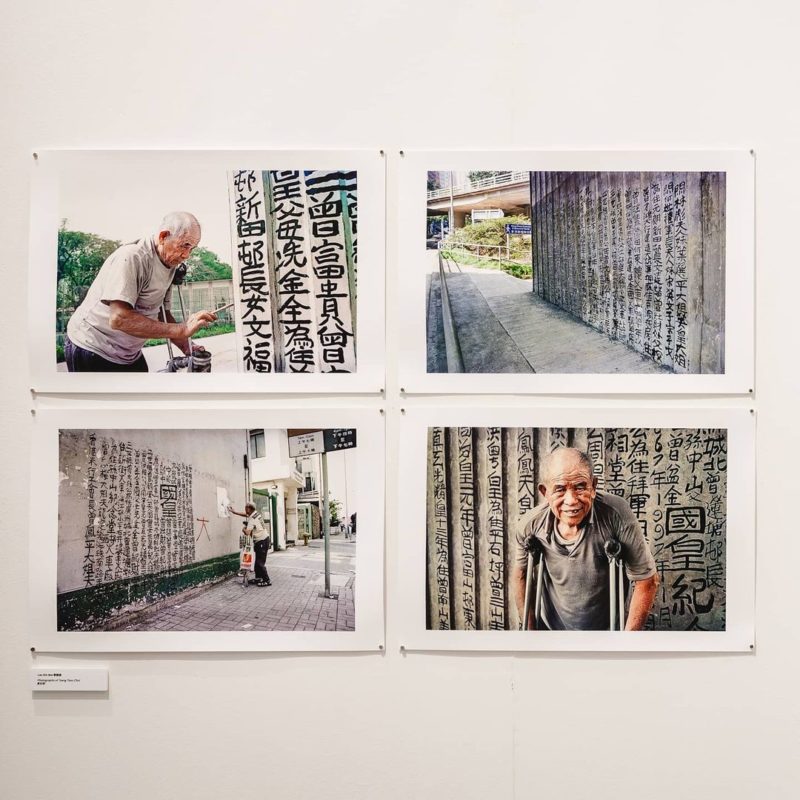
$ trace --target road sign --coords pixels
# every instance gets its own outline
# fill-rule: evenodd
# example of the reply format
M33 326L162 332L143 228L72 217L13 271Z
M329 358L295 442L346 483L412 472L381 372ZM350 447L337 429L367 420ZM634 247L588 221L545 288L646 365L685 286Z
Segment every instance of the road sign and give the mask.
M324 439L324 448L326 452L331 452L345 449L356 448L356 429L327 429L323 431Z
M505 224L505 230L506 234L513 235L532 235L532 224Z
M288 437L289 449L289 454L291 458L296 458L324 452L325 448L323 434L323 430L319 430Z
M471 218L473 222L491 219L501 218L505 215L503 209L473 209L471 212Z
M326 452L332 452L356 447L356 429L325 429L323 430L310 431L288 437L290 458L296 458Z

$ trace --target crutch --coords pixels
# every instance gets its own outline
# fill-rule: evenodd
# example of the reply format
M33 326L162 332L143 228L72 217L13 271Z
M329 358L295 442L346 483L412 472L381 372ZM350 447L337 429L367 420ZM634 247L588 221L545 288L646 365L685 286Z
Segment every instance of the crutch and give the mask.
M617 615L619 618L619 630L625 630L625 611L624 578L622 554L622 547L619 539L613 538L605 541L604 548L609 564L609 608L610 614L609 631L617 630Z
M523 630L528 630L531 606L533 600L534 620L534 625L538 630L541 605L543 574L543 562L540 544L534 536L529 536L525 543L525 548L528 552L523 622ZM533 588L534 579L536 584L534 592Z

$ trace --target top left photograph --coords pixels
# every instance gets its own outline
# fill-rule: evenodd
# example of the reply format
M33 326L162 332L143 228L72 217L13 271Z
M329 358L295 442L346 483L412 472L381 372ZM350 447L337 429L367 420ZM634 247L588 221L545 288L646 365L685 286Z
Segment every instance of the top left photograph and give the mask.
M378 151L49 151L34 152L32 166L29 290L31 389L40 392L130 391L177 392L380 392L384 387L384 158Z

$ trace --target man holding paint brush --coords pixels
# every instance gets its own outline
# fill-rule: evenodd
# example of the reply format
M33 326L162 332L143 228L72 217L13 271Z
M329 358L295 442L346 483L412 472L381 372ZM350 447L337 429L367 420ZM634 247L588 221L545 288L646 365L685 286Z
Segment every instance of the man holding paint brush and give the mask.
M165 216L156 234L122 246L112 253L101 267L84 300L69 320L64 345L66 362L69 372L147 372L148 368L142 349L146 340L152 338L167 338L188 356L192 351L190 337L198 330L217 319L213 311L201 310L190 315L181 323L176 322L170 310L170 294L176 271L191 254L200 241L201 231L199 221L189 212L171 212Z

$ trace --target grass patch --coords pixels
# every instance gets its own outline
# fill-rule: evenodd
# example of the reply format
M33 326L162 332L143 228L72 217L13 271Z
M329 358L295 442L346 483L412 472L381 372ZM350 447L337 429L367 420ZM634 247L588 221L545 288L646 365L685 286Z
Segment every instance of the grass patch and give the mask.
M446 250L442 249L442 256L458 264L466 266L474 266L487 269L501 270L517 278L523 279L532 277L532 267L530 263L519 262L503 259L498 259L482 257L478 257L461 250Z
M219 323L201 329L194 334L192 340L214 336L235 332L235 325L232 323ZM168 341L164 338L148 339L143 346L147 347L164 344Z

